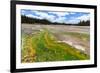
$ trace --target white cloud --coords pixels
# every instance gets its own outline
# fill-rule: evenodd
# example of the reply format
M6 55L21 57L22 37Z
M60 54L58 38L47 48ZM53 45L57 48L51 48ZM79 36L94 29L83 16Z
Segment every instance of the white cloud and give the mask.
M28 17L30 17L40 19L46 19L50 21L52 21L56 18L55 17L54 15L49 15L45 12L38 11L34 11L36 15L30 14L25 15Z
M83 15L77 18L78 19L82 21L86 21L90 19L90 15L88 13L87 15Z
M69 15L69 13L67 12L48 12L54 14L55 14L59 17L67 15Z
M56 19L52 21L56 22L63 23L65 22L65 17L59 17Z
M48 11L50 12L42 11L32 11L27 14L25 15L28 17L30 17L38 19L46 19L52 22L66 23L70 23L75 24L79 22L80 21L86 21L90 19L90 15L88 14L83 14L83 15L78 17L70 14L76 14L74 15L78 14L75 12L54 12ZM25 11L22 11L22 13L25 13ZM66 16L69 15L68 17Z
M36 14L39 15L40 18L50 20L48 21L52 21L56 18L55 17L54 15L48 15L48 13L40 11L35 11Z
M47 16L47 14L43 12L39 11L35 11L36 14L43 18Z
M69 15L70 13L67 12L51 12L52 13L51 15L48 15L48 13L45 12L42 12L42 11L32 11L35 12L36 15L28 14L26 15L27 17L37 18L37 19L46 19L52 22L59 22L59 23L72 23L75 24L79 22L79 20L76 20L79 19L79 18L76 19L76 18L70 20L65 20L66 17L62 17L66 15ZM55 19L56 16L52 15L52 14L56 14L59 17ZM36 16L36 15L39 15L39 16ZM49 13L50 13L50 12Z

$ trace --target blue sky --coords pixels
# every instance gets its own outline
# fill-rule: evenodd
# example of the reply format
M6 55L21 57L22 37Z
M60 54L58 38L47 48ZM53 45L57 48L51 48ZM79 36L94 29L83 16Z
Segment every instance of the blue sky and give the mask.
M21 15L24 15L28 17L39 19L45 19L51 22L64 23L68 23L75 24L80 22L81 21L85 21L90 20L90 13L82 12L71 12L65 11L67 12L63 11L65 12L61 11L62 12L58 11L60 12L52 11L48 11L40 10L42 11L36 10L28 10L22 9L21 11Z

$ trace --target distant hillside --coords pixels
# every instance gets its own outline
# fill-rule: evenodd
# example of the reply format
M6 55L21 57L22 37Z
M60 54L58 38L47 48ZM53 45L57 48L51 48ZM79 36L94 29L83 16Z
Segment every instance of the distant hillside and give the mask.
M72 24L60 23L54 22L54 23L49 21L45 19L38 19L29 17L22 15L21 16L21 23L36 24L35 23L44 24L48 25L47 24L53 25L51 24L56 25L68 25L81 26L90 26L90 21L81 21L77 24Z

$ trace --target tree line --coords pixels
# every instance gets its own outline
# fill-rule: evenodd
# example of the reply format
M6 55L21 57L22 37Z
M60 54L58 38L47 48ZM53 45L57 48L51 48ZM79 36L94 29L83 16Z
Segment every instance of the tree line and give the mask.
M58 25L72 25L76 26L74 25L79 26L90 26L90 21L89 20L87 21L80 21L79 23L75 24L71 24L63 23L51 22L45 19L39 19L28 17L24 15L21 15L21 23L36 24L34 23L41 24L49 25L47 24L51 25L55 25L53 24Z

